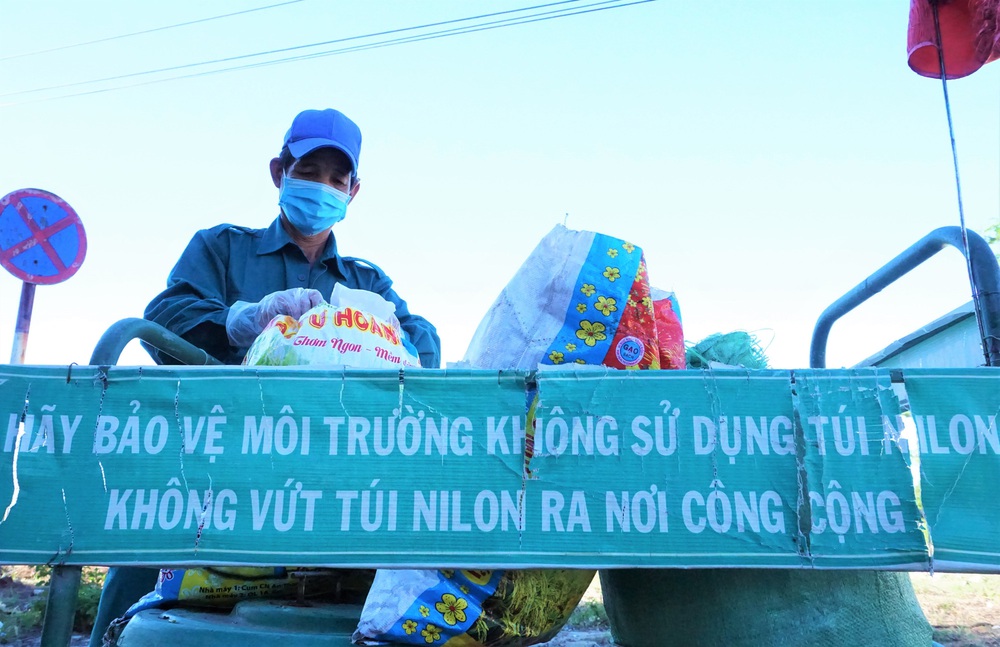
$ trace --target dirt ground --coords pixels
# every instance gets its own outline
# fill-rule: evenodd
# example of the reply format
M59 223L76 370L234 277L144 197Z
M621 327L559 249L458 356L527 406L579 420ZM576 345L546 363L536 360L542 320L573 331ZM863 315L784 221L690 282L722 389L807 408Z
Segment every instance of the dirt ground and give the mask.
M936 574L932 576L925 573L912 573L911 577L919 600L926 616L935 629L935 640L948 647L1000 647L1000 575L958 574Z
M925 614L935 629L934 639L946 647L1000 647L1000 575L950 574L936 574L912 573L911 578ZM605 625L581 627L567 626L554 640L547 643L547 647L609 647L613 645L609 628ZM40 589L17 578L17 571L11 576L10 567L5 567L5 575L0 577L0 612L6 612L18 605L24 606L41 593ZM7 644L23 647L38 647L40 631L36 629L16 638L8 637ZM595 579L581 603L600 602L602 598L599 579ZM85 647L88 637L82 633L73 637L72 647Z

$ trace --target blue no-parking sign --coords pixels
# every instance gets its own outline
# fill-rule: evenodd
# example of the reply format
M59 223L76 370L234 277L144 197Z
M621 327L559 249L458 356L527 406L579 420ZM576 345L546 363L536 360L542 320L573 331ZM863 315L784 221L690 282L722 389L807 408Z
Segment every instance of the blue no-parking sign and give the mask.
M23 281L11 359L12 364L23 364L33 304L35 284L49 285L62 282L74 275L82 264L86 254L87 244L85 232L79 216L65 201L50 192L31 188L14 191L0 199L0 265Z
M9 193L0 200L0 265L26 283L48 285L62 282L76 273L85 258L87 247L86 235L80 218L66 202L52 193L37 189L22 189Z

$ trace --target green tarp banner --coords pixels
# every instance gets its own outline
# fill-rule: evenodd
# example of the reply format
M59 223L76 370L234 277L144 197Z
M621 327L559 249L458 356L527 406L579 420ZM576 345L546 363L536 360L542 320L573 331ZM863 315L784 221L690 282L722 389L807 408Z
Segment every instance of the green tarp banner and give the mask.
M617 566L929 569L931 564L910 468L905 419L887 370L762 371L544 371L531 375L486 371L376 371L222 367L0 367L0 563L363 565L371 567L612 567ZM961 497L947 491L934 500L954 548L990 553L976 564L996 571L996 532L987 537L964 522L964 506L977 506L976 525L996 529L1000 513L991 490L962 476ZM949 398L940 400L939 419L996 415ZM996 426L984 435L982 479L997 473ZM1000 374L985 369L965 372L987 392L1000 393ZM927 376L924 388L964 390L951 376ZM934 457L960 473L970 456L953 452ZM926 456L921 465L930 480L932 465ZM927 483L923 483L924 503L931 509Z
M1000 378L998 369L914 369L906 372L906 387L919 446L921 494L933 546L934 568L944 570L999 572L1000 566L1000 435L996 422L1000 411Z

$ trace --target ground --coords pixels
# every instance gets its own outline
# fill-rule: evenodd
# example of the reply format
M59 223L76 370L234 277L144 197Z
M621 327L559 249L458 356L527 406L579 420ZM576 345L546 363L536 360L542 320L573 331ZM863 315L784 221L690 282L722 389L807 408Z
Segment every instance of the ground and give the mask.
M948 574L934 574L915 573L911 575L917 595L928 619L935 628L934 639L946 647L1000 647L1000 575ZM31 626L31 620L38 621L37 601L43 590L35 586L31 579L32 569L4 566L0 574L0 623L0 644L9 644L21 647L36 647L39 643L39 626ZM609 647L613 645L607 624L602 619L600 580L595 579L574 616L572 624L566 627L547 647ZM86 633L75 634L71 647L82 647L88 643Z
M1000 575L952 574L936 574L932 576L924 573L912 573L911 578L925 614L935 629L935 640L949 647L1000 647Z

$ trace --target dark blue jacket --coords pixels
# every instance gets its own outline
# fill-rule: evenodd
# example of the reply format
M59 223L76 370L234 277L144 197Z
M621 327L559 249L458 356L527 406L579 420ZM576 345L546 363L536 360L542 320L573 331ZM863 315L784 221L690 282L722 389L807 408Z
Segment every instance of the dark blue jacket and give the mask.
M311 265L276 219L267 229L253 229L225 224L197 232L169 275L166 289L151 301L145 311L144 317L163 326L227 364L240 364L248 349L231 347L225 327L229 306L237 301L257 302L272 292L298 287L318 289L328 300L335 284L375 292L394 304L400 324L419 353L421 365L426 368L440 367L440 341L434 326L421 317L410 313L405 302L391 289L392 281L376 266L363 260L338 255L335 238L331 235L318 261ZM150 350L157 363L177 363L166 355Z

